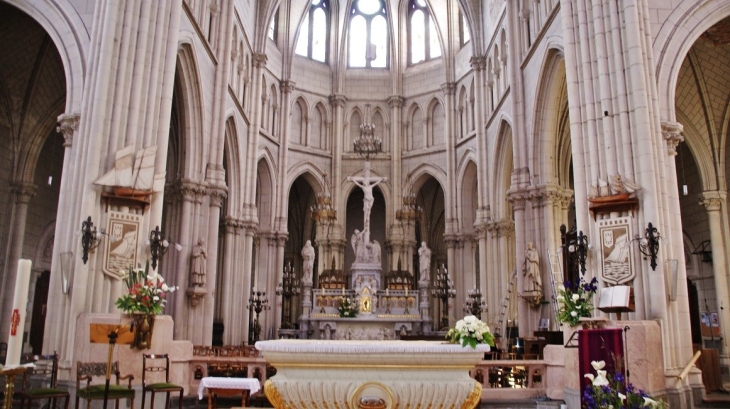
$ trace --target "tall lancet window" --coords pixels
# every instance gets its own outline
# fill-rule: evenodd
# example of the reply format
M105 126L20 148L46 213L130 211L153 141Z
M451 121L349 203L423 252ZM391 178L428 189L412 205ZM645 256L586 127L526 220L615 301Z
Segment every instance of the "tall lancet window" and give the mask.
M267 37L271 40L275 42L277 41L278 31L278 17L279 11L278 8L271 20L267 31Z
M462 46L469 42L471 38L470 33L469 27L465 16L459 11L459 25L460 43Z
M313 0L307 13L300 27L300 31L295 50L296 54L321 62L327 62L329 38L329 17L330 11L329 4L329 0Z
M389 31L387 21L387 10L384 0L355 0L350 11L348 62L350 67L385 68L389 66Z
M409 6L409 12L408 16L409 26L408 33L409 51L409 63L414 64L438 58L442 55L435 24L426 5L425 0L411 0Z

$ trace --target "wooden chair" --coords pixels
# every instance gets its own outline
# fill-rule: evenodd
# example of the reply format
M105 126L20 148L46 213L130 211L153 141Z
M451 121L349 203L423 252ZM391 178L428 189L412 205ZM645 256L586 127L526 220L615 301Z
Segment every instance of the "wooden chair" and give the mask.
M77 371L76 396L75 409L79 408L80 399L86 400L88 409L92 400L103 400L105 393L105 383L108 366L106 362L95 362L89 363L77 362ZM134 404L135 392L132 388L133 375L121 376L118 367L118 362L114 362L110 369L110 374L114 375L116 381L110 382L107 399L116 401L115 409L119 409L119 401L122 399L129 399L131 403L131 409L134 409ZM128 379L127 386L120 385L120 381ZM101 381L101 383L95 383Z
M142 394L142 409L144 409L145 400L147 392L151 392L151 401L150 408L154 409L155 397L155 393L166 393L165 408L168 408L170 403L170 392L179 392L179 409L182 409L183 396L184 392L184 387L170 383L169 378L169 358L168 354L143 354L143 362L142 383L143 387ZM164 371L164 382L160 376Z
M20 395L20 407L24 409L27 400L28 407L32 407L32 401L48 399L47 408L56 408L58 398L64 398L64 408L68 409L70 397L69 391L57 388L58 356L55 351L52 355L31 355L27 361L35 364L35 368L30 368L24 372ZM30 382L37 376L50 377L48 386L31 387Z

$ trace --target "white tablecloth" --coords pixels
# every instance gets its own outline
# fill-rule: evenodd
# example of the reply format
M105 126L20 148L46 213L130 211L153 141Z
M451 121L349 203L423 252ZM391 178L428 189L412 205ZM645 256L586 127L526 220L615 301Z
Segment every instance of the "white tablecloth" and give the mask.
M252 395L260 390L260 381L256 378L236 378L214 377L205 377L201 379L198 390L199 399L203 399L205 389L208 388L234 389L249 390L249 394Z

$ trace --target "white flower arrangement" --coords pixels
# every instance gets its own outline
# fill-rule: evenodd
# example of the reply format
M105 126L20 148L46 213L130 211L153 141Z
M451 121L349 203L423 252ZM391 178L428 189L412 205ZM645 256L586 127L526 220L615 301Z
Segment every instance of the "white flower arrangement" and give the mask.
M491 346L494 346L494 338L490 331L488 325L472 315L464 317L462 320L457 321L456 325L447 332L446 337L451 343L460 343L464 348L468 345L475 349L478 343L485 343Z

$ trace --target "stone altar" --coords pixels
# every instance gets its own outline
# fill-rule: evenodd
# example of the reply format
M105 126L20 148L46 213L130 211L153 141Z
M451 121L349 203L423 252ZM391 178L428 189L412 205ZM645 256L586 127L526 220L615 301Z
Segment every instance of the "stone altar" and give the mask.
M256 346L270 364L277 368L277 374L266 382L264 389L267 397L275 408L299 407L338 408L350 407L354 409L375 407L391 409L411 407L474 408L481 401L481 385L469 376L469 372L490 348L487 344L479 344L476 349L437 341L336 341L306 340L272 340L256 342Z

